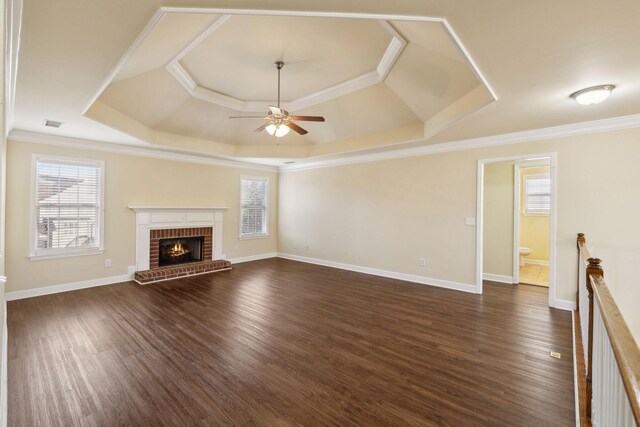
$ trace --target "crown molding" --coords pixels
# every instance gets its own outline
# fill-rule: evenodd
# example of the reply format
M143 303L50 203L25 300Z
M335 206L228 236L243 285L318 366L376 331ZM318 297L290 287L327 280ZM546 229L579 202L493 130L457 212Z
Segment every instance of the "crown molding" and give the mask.
M295 164L283 165L279 167L280 172L296 171L385 160L472 149L537 141L549 139L622 130L636 128L640 128L640 114L631 115L551 127L512 133L427 145L409 148L401 148L382 152L358 154L327 159L318 158Z
M293 101L282 103L281 107L286 110L301 110L383 82L407 44L406 40L387 20L378 20L379 24L390 34L392 38L378 64L376 69L356 77L302 97ZM197 84L194 79L179 61L223 25L233 14L226 14L221 16L199 34L164 67L186 91L192 97L227 108L242 112L264 112L272 101L248 100L240 99ZM456 43L455 38L451 38Z
M109 74L102 83L93 97L88 102L81 112L84 116L90 108L118 74L129 61L129 60L150 34L166 15L167 12L160 8L152 17L139 35L129 47Z
M7 0L5 9L6 17L6 47L4 55L5 65L5 80L4 84L6 88L3 101L6 107L5 111L4 136L6 137L14 122L14 111L16 88L20 40L21 36L22 24L23 0Z
M245 162L203 154L196 154L164 147L137 145L129 145L106 142L101 142L75 138L44 134L36 132L15 129L10 132L8 139L12 141L34 143L68 148L72 148L142 157L161 159L207 165L256 170L267 172L278 172L278 167Z

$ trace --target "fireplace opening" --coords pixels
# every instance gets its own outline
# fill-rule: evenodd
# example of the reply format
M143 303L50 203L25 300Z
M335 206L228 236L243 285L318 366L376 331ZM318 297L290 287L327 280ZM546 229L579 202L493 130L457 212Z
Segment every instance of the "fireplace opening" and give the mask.
M159 266L173 265L201 261L203 260L204 236L198 236L196 237L191 237L169 238L159 240Z

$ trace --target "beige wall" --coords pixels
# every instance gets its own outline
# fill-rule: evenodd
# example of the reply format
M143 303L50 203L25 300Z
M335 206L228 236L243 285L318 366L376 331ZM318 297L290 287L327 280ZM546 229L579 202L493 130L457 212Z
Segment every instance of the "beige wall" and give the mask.
M514 207L514 162L498 162L485 165L484 174L484 225L483 230L484 234L483 259L483 273L512 277L513 273Z
M534 260L548 261L550 256L550 219L548 215L529 215L525 214L524 205L524 176L532 174L550 174L550 167L528 167L521 169L520 190L520 206L519 241L520 245L531 249L531 254L526 258Z
M640 168L636 166L640 155L640 129L629 130L423 156L284 173L280 173L279 226L279 252L471 284L475 281L475 227L465 226L464 217L475 216L477 160L515 155L557 152L558 171L557 180L557 299L574 302L576 286L576 232L585 232L593 254L603 257L610 286L636 338L640 343L640 300L633 269L640 261L640 228L635 223L640 207L640 186L631 184L640 182ZM419 257L427 257L427 268L418 267Z
M220 167L64 148L10 141L8 148L8 161L7 198L10 202L7 207L7 249L6 264L8 292L127 274L127 267L135 264L135 214L127 206L209 206L230 208L224 213L223 250L228 259L277 251L277 208L278 190L277 173L227 167ZM31 173L32 153L105 160L105 252L101 255L32 261L27 258L29 254ZM239 180L241 174L270 177L269 201L270 205L269 228L270 238L239 240ZM108 258L112 260L112 268L105 268L103 261Z

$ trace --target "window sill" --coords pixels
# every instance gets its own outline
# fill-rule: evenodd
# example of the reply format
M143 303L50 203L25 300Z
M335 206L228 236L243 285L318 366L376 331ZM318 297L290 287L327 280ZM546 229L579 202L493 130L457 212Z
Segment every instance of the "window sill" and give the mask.
M267 234L261 234L251 235L241 236L240 235L239 240L244 240L261 239L268 238L269 236L268 232Z
M105 250L103 249L94 249L96 250L77 251L73 251L61 253L52 253L37 255L30 255L27 257L31 260L41 260L63 258L76 257L98 255L103 254Z
M526 212L522 214L527 217L548 217L549 215L549 213L526 213Z

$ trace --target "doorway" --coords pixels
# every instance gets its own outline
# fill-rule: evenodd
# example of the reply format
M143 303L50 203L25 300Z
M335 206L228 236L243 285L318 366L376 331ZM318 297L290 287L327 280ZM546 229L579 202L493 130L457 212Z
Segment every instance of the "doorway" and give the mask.
M514 234L514 259L513 274L514 283L526 284L545 287L549 287L550 229L551 186L550 161L547 157L542 159L519 161L514 162Z
M513 285L527 281L535 285L544 283L549 289L549 306L556 307L555 286L555 266L556 244L555 240L556 220L556 153L544 153L542 154L526 155L478 160L477 181L476 292L482 293L482 280L489 280ZM542 244L547 243L547 252L540 249L539 242L530 240L529 236L543 233ZM539 222L549 224L544 232L534 228ZM521 227L527 230L521 235ZM524 246L521 242L525 242L531 246ZM538 222L538 216L545 219ZM521 269L520 263L527 268Z

